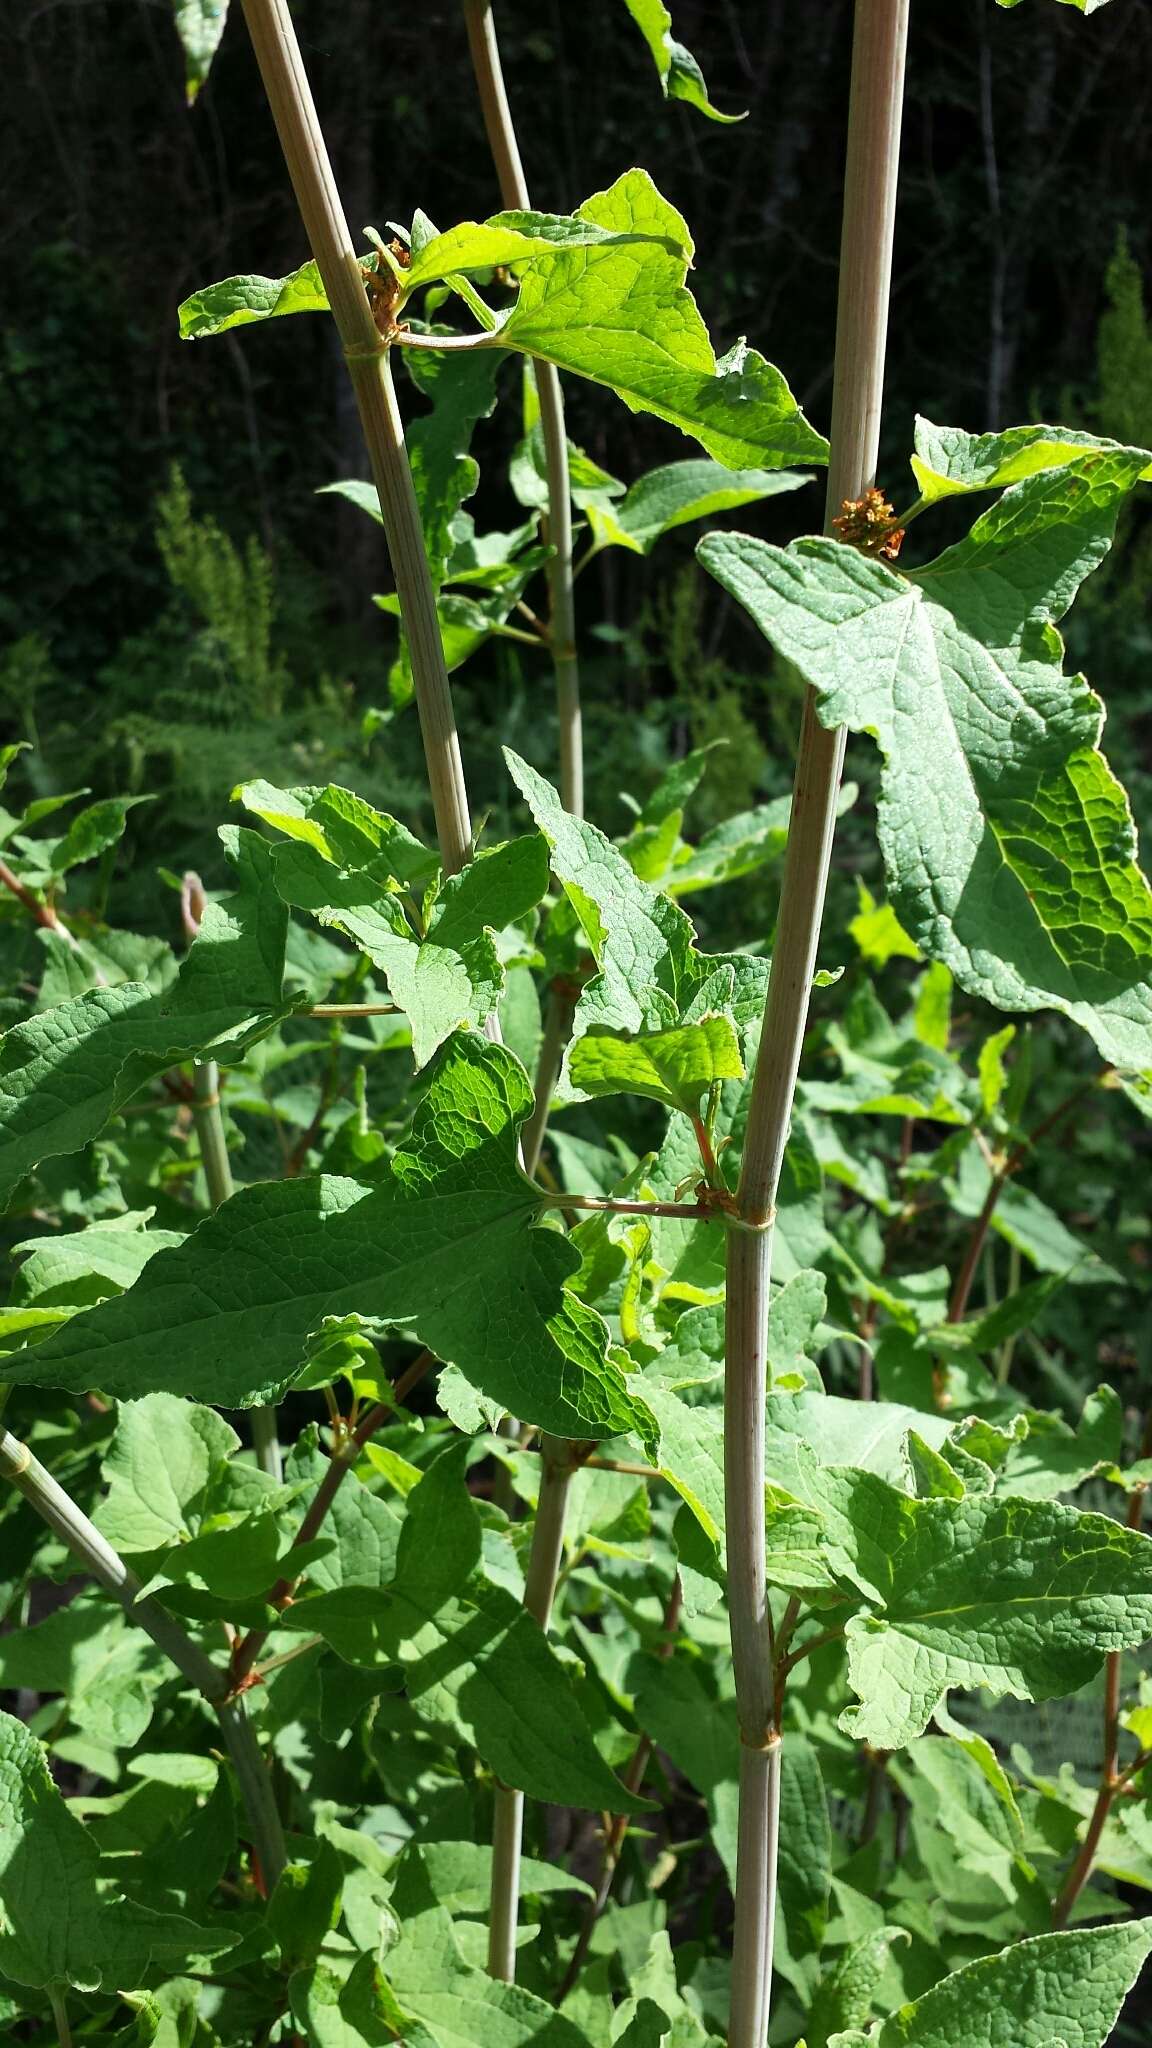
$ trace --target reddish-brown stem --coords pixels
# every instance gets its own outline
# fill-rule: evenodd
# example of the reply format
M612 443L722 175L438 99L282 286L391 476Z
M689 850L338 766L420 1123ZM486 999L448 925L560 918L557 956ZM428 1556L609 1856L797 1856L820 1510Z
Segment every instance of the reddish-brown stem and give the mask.
M693 1128L705 1173L708 1183L714 1187L723 1185L717 1158L706 1123L700 1115L692 1116Z
M994 1170L984 1202L973 1227L949 1305L948 1321L954 1323L962 1320L966 1312L972 1285L996 1207L1006 1184L1022 1167L1036 1146L1062 1122L1082 1099L1099 1085L1100 1075L1081 1084L1051 1112L1040 1121Z
M333 1454L297 1534L296 1545L305 1545L316 1537L348 1472L353 1469L365 1444L385 1423L412 1390L437 1363L435 1355L425 1349L395 1382L393 1402L373 1404ZM265 1628L250 1630L234 1647L230 1669L233 1693L241 1690L249 1679L271 1630ZM268 1594L268 1605L281 1608L289 1602L300 1580L281 1578Z
M997 1203L1009 1176L1010 1167L1007 1163L993 1174L984 1202L972 1230L961 1267L955 1283L948 1311L948 1321L953 1324L962 1320L966 1312L972 1285Z
M1101 1773L1096 1799L1080 1849L1052 1908L1055 1930L1066 1928L1075 1904L1092 1873L1100 1842L1118 1793L1141 1766L1140 1756L1123 1773L1117 1770L1120 1729L1121 1653L1113 1650L1106 1659L1104 1697L1104 1743ZM1128 1505L1127 1525L1130 1530L1139 1530L1143 1519L1145 1487L1135 1488ZM1152 1442L1152 1417L1144 1433L1141 1455L1148 1455Z
M79 944L74 935L61 919L52 904L38 898L12 871L4 862L0 860L0 881L24 907L39 925L56 933L69 945L75 948Z
M594 1897L589 1902L576 1944L554 2003L560 2007L574 1986L584 1964L597 1922L607 1903L620 1859L629 1823L627 1815L614 1815L604 1839L600 1873ZM663 1638L656 1653L662 1660L671 1657L679 1624L682 1599L681 1581L677 1575L663 1616ZM623 1775L624 1786L631 1793L639 1792L653 1749L652 1740L646 1735L642 1735Z

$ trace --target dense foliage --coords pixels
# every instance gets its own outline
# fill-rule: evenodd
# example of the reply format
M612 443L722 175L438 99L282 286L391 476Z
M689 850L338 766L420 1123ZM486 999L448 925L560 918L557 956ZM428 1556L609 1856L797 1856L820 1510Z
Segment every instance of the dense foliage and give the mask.
M734 1239L765 1235L741 1180L792 807L764 751L792 731L804 689L818 723L854 735L830 905L775 1206L763 1488L773 1694L764 1735L781 1760L773 2048L1095 2048L1142 2039L1137 1978L1152 1941L1152 1544L1140 1529L1152 1465L1149 1227L1141 1174L1152 1102L1152 899L1094 691L1066 660L1060 625L1077 595L1092 679L1128 697L1116 766L1126 772L1139 734L1152 362L1137 269L1119 244L1082 427L916 428L913 442L823 538L809 485L829 451L784 377L751 342L718 355L694 297L690 227L645 171L618 168L570 214L479 208L442 234L420 209L370 235L359 265L375 343L343 350L361 387L402 358L412 484L446 668L474 681L491 805L460 868L434 843L415 727L428 677L417 614L381 595L400 628L370 708L326 668L309 636L322 604L303 571L286 637L284 570L177 469L158 498L157 543L168 585L149 624L114 648L92 622L116 711L94 747L45 692L58 656L39 621L9 651L4 679L31 743L8 746L0 835L0 1182L7 1205L0 1475L0 2036L188 2048L264 2043L705 2048L728 2030L742 1737L727 1610L744 1566L725 1483L725 1268ZM567 450L580 600L607 563L647 577L644 614L600 627L600 659L618 697L591 783L613 798L604 832L553 787L557 504L541 395L548 364L610 424ZM284 274L195 285L178 313L189 355L267 349L330 326L321 254ZM728 103L649 0L626 0L651 87L707 119ZM204 84L224 9L178 6L191 91ZM723 591L748 614L746 640L740 677L704 634ZM376 552L374 486L310 468ZM649 723L642 675L653 635L673 681ZM1069 22L1098 66L1121 1L1097 22ZM515 1982L492 1964L497 1910L511 1920ZM662 461L640 470L636 422L660 422ZM210 835L204 807L226 781L234 807ZM116 865L135 832L157 860Z

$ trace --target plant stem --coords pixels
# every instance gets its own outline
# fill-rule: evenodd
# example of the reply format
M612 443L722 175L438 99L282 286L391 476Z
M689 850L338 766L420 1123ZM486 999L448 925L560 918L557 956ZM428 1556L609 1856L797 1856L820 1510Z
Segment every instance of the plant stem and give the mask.
M325 145L286 0L243 0L243 11L305 230L334 316L349 367L375 481L408 644L442 863L449 874L458 871L471 856L471 825L458 736L420 520L391 375L389 357L376 328Z
M771 1268L771 1223L789 1127L826 889L845 736L822 727L811 688L805 698L776 940L738 1190L738 1214L746 1227L728 1230L725 1452L730 1617L741 1748L740 1801L729 2048L764 2048L770 2008L779 1791L779 1732L775 1724L771 1616L767 1598L763 1505L766 1341ZM883 383L909 0L857 0L848 127L826 524L874 481Z
M555 2000L558 2008L574 1987L586 1958L597 1922L608 1901L629 1825L627 1815L614 1815L605 1836L600 1875L594 1897L589 1901L578 1937ZM663 1639L656 1652L660 1660L667 1660L672 1653L679 1624L682 1601L682 1585L677 1573L663 1616ZM654 1746L650 1737L642 1734L622 1778L631 1793L639 1792Z
M73 2048L73 2037L67 2009L65 1988L58 1984L50 1984L47 1989L55 2026L59 2048Z
M210 1205L214 1210L233 1197L234 1186L220 1106L220 1082L218 1065L214 1060L194 1065L192 1111ZM282 1464L275 1406L261 1405L251 1412L252 1439L257 1465L278 1483L282 1480Z
M391 1003L365 1003L361 1004L335 1004L314 1006L301 1014L316 1019L345 1019L366 1018L381 1015L399 1015L398 1005Z
M559 374L553 365L537 362L534 368L548 481L548 513L544 538L553 550L547 569L549 592L549 639L555 671L560 761L560 792L564 808L577 817L584 814L584 777L579 673L575 642L571 505L567 435ZM473 67L485 125L504 207L527 211L531 204L503 77L491 0L464 0L464 11Z
M1097 1795L1081 1846L1053 1907L1053 1926L1057 1931L1066 1927L1077 1900L1090 1878L1102 1836L1118 1792L1132 1774L1132 1767L1122 1773L1117 1770L1120 1731L1121 1653L1114 1650L1108 1654L1105 1665L1103 1758ZM1130 1496L1126 1525L1131 1530L1139 1530L1143 1520L1145 1487L1137 1487ZM1145 1432L1140 1455L1147 1456L1152 1446L1152 1422L1151 1418Z
M185 1678L215 1710L235 1768L261 1873L269 1890L276 1882L285 1864L283 1834L272 1794L271 1782L242 1702L229 1700L229 1674L210 1659L172 1616L150 1597L140 1597L140 1581L95 1526L24 1443L5 1430L0 1430L0 1469L91 1576L122 1605L129 1620L142 1628Z
M550 1620L562 1560L568 1495L575 1463L572 1446L565 1440L546 1435L541 1438L541 1477L523 1600L525 1610L545 1632ZM524 1795L520 1791L497 1782L495 1795L488 1959L488 1974L501 1981L514 1982Z
M534 1109L523 1131L522 1140L524 1167L530 1177L534 1175L538 1166L550 1109L571 1031L576 999L569 990L554 983L549 991L535 1080Z
M554 665L559 742L561 800L566 810L579 818L584 808L582 721L575 637L571 502L566 427L559 375L552 364L536 362L534 370L548 482L548 513L543 537L552 550L547 567L549 598L548 640ZM480 102L504 206L528 211L530 201L504 81L490 0L464 0L465 21ZM494 1979L514 1981L524 1794L498 1784L495 1807L488 1968ZM546 1630L563 1550L563 1534L572 1463L570 1450L556 1439L544 1438L540 1493L531 1541L524 1606ZM533 1174L538 1162L552 1097L571 1027L573 1002L554 991L550 994L538 1069L534 1110L521 1142L525 1172Z
M7 888L41 926L54 932L68 945L75 949L78 945L78 941L51 904L40 899L20 881L4 861L0 861L0 884Z
M714 1213L706 1203L665 1201L595 1196L560 1193L554 1195L540 1191L539 1207L628 1215L677 1217L683 1219L704 1220Z
M1006 1162L1001 1169L993 1173L983 1205L975 1221L950 1300L947 1319L950 1324L961 1321L966 1313L971 1289L994 1212L1009 1175L1009 1168Z
M318 1533L345 1478L354 1467L365 1444L395 1411L392 1403L378 1403L369 1409L330 1458L328 1465L296 1535L297 1546L310 1542ZM271 1630L254 1628L237 1643L232 1655L229 1684L232 1691L240 1691L247 1682ZM437 1362L434 1354L424 1349L398 1379L393 1390L394 1404L399 1404ZM279 1607L287 1603L300 1580L283 1578L269 1591L267 1604Z

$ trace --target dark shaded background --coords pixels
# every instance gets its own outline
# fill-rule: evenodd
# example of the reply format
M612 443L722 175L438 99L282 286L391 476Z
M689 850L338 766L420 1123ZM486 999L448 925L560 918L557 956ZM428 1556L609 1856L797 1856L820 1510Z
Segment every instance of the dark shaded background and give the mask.
M166 0L5 0L0 144L7 330L0 350L0 437L5 467L0 630L16 647L0 660L0 704L42 749L22 772L42 788L69 780L171 791L166 825L192 830L242 773L317 753L343 772L419 811L419 761L408 716L362 741L363 709L386 703L392 627L368 602L388 580L377 533L359 514L312 491L368 467L329 323L298 319L192 347L177 340L175 307L196 286L240 269L282 274L306 254L237 6L200 103L185 109L181 54ZM1132 426L1100 418L1095 367L1106 271L1120 230L1146 265L1152 180L1152 0L1116 0L1091 18L1044 0L1005 13L990 0L916 0L913 17L882 480L901 499L913 411L973 429L1052 415L1118 433ZM851 7L846 0L677 0L675 30L697 54L719 106L752 110L740 127L719 127L661 96L645 47L619 0L508 0L498 11L508 82L534 202L565 211L638 160L686 215L698 242L694 285L720 351L744 332L782 367L815 423L827 426ZM456 7L379 0L304 0L294 9L351 224L408 219L419 204L442 226L498 206ZM731 749L729 802L784 786L793 719L787 701L755 740L739 678L763 672L764 650L716 591L683 582L694 534L662 543L656 570L614 553L582 583L593 792L605 816L642 742L620 722L641 712L666 750L718 731L749 745L742 767ZM189 657L200 623L173 594L154 539L154 502L178 461L197 517L211 513L241 548L253 539L266 556L282 684L262 694L220 655ZM547 766L552 739L545 676L505 647L482 654L459 681L473 785L481 801L503 800L494 726L504 724ZM570 391L572 433L622 478L692 451L671 431L586 386ZM740 518L777 538L820 522L816 488ZM1105 694L1142 716L1125 640L1103 648ZM512 524L517 511L501 484L485 480L473 509L482 524ZM515 407L480 436L494 476L515 432ZM138 812L133 841L163 857L156 813Z

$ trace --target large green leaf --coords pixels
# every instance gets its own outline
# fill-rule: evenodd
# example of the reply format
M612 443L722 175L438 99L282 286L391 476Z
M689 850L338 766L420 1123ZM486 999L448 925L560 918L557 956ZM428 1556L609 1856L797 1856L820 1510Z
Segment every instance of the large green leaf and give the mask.
M829 2048L1053 2048L1060 2041L1068 2048L1105 2048L1125 1996L1152 1947L1152 1921L1143 1921L1043 1935L966 1964L866 2034L855 2031L833 2035Z
M917 416L911 465L925 505L954 494L1001 489L1043 470L1060 469L1086 452L1114 455L1127 453L1121 444L1079 430L1041 425L1023 426L980 435L953 428L941 428L921 416ZM1152 480L1152 463L1141 474L1143 480Z
M0 1976L29 1987L70 1984L89 1990L136 1985L154 1961L174 1973L194 1958L221 1954L236 1945L237 1933L204 1929L177 1915L151 1911L101 1887L98 1877L99 1851L92 1835L69 1810L51 1778L41 1745L20 1722L0 1714L0 1885L4 1906L0 1919Z
M662 0L625 0L628 11L643 35L654 60L665 98L686 101L714 121L727 124L746 118L743 114L724 114L711 104L700 67L692 53L671 35L672 17Z
M698 441L718 462L733 470L776 469L795 462L825 462L828 444L806 421L780 372L742 342L718 363L699 311L683 283L694 252L686 224L642 170L629 170L607 191L594 195L570 217L505 212L484 223L468 222L426 240L406 269L397 268L397 317L413 293L430 284L499 266L516 268L521 286L515 303L469 343L476 349L515 349L611 387L633 409L653 413ZM312 264L286 278L236 277L196 293L180 307L180 332L188 340L218 333L250 321L324 308L326 303Z
M760 1015L767 978L767 961L750 955L708 956L696 952L694 928L687 914L636 874L626 857L596 827L565 812L554 787L508 748L504 749L507 764L551 850L552 867L577 917L598 970L580 995L573 1024L574 1044L593 1028L619 1034L658 1032L710 1010L729 1010L739 1025Z
M158 996L140 981L89 991L10 1029L0 1050L0 1201L6 1201L19 1181L43 1158L80 1149L155 1076L172 1065L205 1054L227 1064L291 1010L281 995L287 914L272 881L271 850L255 832L229 829L223 836L237 871L237 891L223 903L207 905L199 933L173 986Z
M1139 1644L1152 1630L1152 1540L1099 1516L1039 1501L982 1497L913 1499L872 1473L832 1467L817 1469L803 1444L770 1433L766 1447L768 1475L788 1492L768 1523L796 1497L824 1518L823 1559L833 1577L863 1593L868 1611L854 1615L847 1624L849 1679L862 1704L847 1711L842 1724L861 1740L894 1749L921 1733L948 1688L981 1686L1019 1698L1046 1699L1076 1691L1098 1671L1107 1651Z
M230 1407L272 1399L292 1381L304 1355L306 1338L326 1317L357 1310L401 1326L506 1409L569 1438L651 1431L650 1417L609 1354L604 1321L563 1286L579 1265L579 1254L553 1229L536 1227L540 1199L517 1165L517 1132L534 1103L528 1078L511 1055L471 1034L456 1034L443 1051L417 1110L411 1136L373 1185L330 1176L254 1186L225 1204L177 1249L159 1254L130 1291L76 1318L52 1339L5 1365L8 1379L83 1390L95 1385L123 1397L164 1390Z
M1118 509L1149 460L1144 451L1091 452L1013 484L962 540L925 568L903 575L834 541L806 538L784 551L742 536L714 535L701 543L700 558L750 612L777 650L798 667L817 692L821 720L874 734L885 757L878 824L893 901L901 921L924 953L947 964L964 987L1008 1010L1061 1009L1086 1028L1109 1061L1139 1070L1152 1064L1152 892L1136 863L1135 837L1127 801L1098 748L1102 708L1083 678L1063 674L1057 622L1083 579L1107 552Z
M386 1958L387 1978L401 2009L392 2014L391 2038L439 2048L587 2048L586 2036L562 2013L520 1985L498 1982L463 1959L450 1913L433 1903L426 1879L410 1902L402 1885L397 1895L403 1930L398 1945ZM409 1850L404 1862L417 1862L419 1852Z
M554 249L525 268L517 301L492 337L493 345L513 347L613 389L631 409L653 413L698 441L718 462L732 469L772 468L826 459L826 443L807 423L780 372L742 343L718 364L701 316L684 282L692 247L683 218L662 198L645 173L633 170L579 208L575 218L621 235L649 235L653 239Z
M598 1753L563 1666L540 1629L514 1595L480 1575L481 1530L478 1513L463 1480L468 1444L460 1439L433 1464L411 1495L397 1553L395 1578L383 1586L354 1586L297 1600L286 1617L291 1628L324 1636L348 1662L369 1667L401 1667L406 1695L422 1715L474 1747L500 1778L539 1799L597 1810L641 1812L646 1804L625 1791Z
M249 808L288 837L290 843L273 849L273 875L284 903L312 914L322 926L344 932L386 974L391 999L410 1021L415 1062L423 1067L453 1029L483 1024L496 1007L505 986L494 935L535 907L548 889L548 853L540 835L531 835L481 853L460 874L444 879L434 904L415 911L408 894L412 880L424 871L431 858L396 822L340 788L280 790L261 782L241 786L237 793Z

